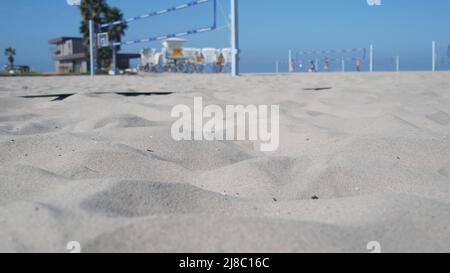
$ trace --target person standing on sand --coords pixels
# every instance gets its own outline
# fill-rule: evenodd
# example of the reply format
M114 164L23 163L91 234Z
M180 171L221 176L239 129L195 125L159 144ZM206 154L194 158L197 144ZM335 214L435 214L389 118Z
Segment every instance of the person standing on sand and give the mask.
M355 67L356 65L356 71L359 72L361 71L361 62L359 58L356 58Z
M198 74L199 73L203 72L204 68L203 63L204 65L204 57L202 53L200 52L196 52L195 55L195 70Z
M223 71L223 66L225 61L224 56L222 53L220 53L216 61L216 73L222 73Z

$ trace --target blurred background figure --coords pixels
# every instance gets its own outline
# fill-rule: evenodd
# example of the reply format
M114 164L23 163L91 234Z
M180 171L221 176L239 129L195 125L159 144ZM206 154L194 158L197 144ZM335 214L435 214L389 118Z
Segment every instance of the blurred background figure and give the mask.
M312 72L316 72L316 66L313 60L310 61L309 70L307 71Z
M360 58L356 58L355 65L357 73L358 72L362 71L361 70L361 62Z

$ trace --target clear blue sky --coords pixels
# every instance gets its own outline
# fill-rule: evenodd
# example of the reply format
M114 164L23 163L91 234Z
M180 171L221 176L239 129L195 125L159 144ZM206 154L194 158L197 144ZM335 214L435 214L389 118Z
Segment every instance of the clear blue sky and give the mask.
M440 56L438 60L439 68L450 69L447 47L450 42L450 0L383 0L383 7L369 7L365 0L240 0L240 34L242 54L242 66L244 71L273 71L275 60L279 59L282 63L282 69L286 71L287 53L288 49L301 50L318 50L360 47L368 47L371 43L375 45L377 55L376 64L378 69L392 69L393 65L391 58L396 55L400 55L403 69L431 69L431 40L439 41ZM53 70L48 39L60 36L78 36L80 17L77 8L68 6L65 0L2 0L0 7L0 49L11 46L17 49L17 64L27 64L35 69L47 71ZM142 21L131 25L124 40L142 38L209 25L212 19L210 6L207 5L178 13ZM121 8L127 18L185 2L191 0L108 0L109 5ZM205 33L190 37L188 46L209 47L227 47L229 38L228 30L224 29L215 33ZM229 0L219 0L219 26L226 26L226 16L229 12ZM143 46L160 48L158 43L124 47L123 52L137 52ZM6 58L2 53L0 60L1 67L6 63Z

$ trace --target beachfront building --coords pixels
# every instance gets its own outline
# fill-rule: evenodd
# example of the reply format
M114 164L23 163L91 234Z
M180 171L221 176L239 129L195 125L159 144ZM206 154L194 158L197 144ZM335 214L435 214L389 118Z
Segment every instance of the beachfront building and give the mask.
M88 66L83 49L83 45L82 38L74 37L58 37L60 38L51 39L48 44L54 45L53 56L55 71L59 73L84 73L88 72Z
M53 39L49 40L49 44L55 46L53 53L53 57L55 69L57 73L88 73L88 62L83 49L83 42L82 38L76 37L60 37ZM117 68L120 70L124 70L130 68L130 60L140 58L140 54L126 53L117 53Z

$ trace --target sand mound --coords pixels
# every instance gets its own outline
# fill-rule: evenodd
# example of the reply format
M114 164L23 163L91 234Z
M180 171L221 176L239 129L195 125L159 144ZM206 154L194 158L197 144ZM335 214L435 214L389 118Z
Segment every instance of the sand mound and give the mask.
M272 221L260 219L238 218L227 218L215 216L202 217L188 215L173 217L159 217L142 221L100 236L87 245L85 252L102 252L107 249L119 252L223 252L286 252L319 251L341 251L345 249L349 251L357 251L347 244L333 247L334 239L351 237L349 232L326 224L307 223L285 220Z
M0 205L7 204L13 202L31 200L29 201L35 200L39 196L45 196L50 191L55 188L63 186L68 182L65 178L53 173L36 167L23 165L3 165L0 168Z
M379 196L353 198L346 200L334 200L322 202L303 202L294 207L294 203L280 203L280 211L290 210L294 212L281 218L277 216L265 219L248 217L198 216L191 215L179 216L160 216L142 220L100 236L88 243L86 251L100 252L112 249L119 252L208 252L212 251L251 252L367 252L366 245L373 239L381 243L383 252L396 252L407 249L421 249L425 251L446 251L450 237L447 230L450 223L449 206L434 201L401 195L378 195ZM327 212L323 210L323 205L332 208ZM426 238L425 242L418 238Z
M356 138L338 148L331 153L328 160L321 165L320 169L312 168L303 173L299 173L298 176L308 176L308 183L298 189L305 198L314 194L326 198L337 198L356 195L383 192L404 192L442 199L449 201L450 186L446 177L439 173L439 169L447 167L450 148L446 141L438 140L415 140L407 138L390 139L374 138Z
M291 169L296 162L295 159L284 157L264 157L245 161L212 171L203 173L194 179L196 185L209 190L234 196L259 200L265 200L267 201L279 198L283 195L283 190L288 184L292 182Z
M123 181L106 190L93 196L88 198L81 203L81 207L92 212L103 212L110 216L119 216L128 217L145 216L159 214L178 214L216 212L226 213L231 203L230 198L217 194L199 189L190 185L170 183L162 183L138 181Z
M162 160L176 164L190 170L210 170L219 168L255 157L258 154L253 151L253 145L241 144L230 142L223 142L215 141L211 142L205 141L198 141L178 142L173 140L170 134L170 128L164 127L153 127L149 128L132 128L124 129L104 130L98 134L99 137L113 140L138 149L146 150L150 150L151 154Z
M158 124L156 123L137 116L131 115L121 115L119 116L110 116L99 121L95 124L94 129L95 129L106 127L119 128L140 127L150 127L155 126Z

